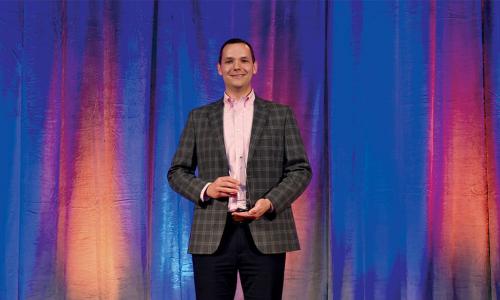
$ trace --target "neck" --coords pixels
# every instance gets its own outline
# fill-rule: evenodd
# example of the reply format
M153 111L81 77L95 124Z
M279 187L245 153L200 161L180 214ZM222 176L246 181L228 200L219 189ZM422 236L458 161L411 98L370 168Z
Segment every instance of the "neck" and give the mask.
M250 94L251 90L252 90L251 86L247 86L249 87L238 89L226 88L226 91L225 91L228 96L235 99L240 99L238 98L244 97Z

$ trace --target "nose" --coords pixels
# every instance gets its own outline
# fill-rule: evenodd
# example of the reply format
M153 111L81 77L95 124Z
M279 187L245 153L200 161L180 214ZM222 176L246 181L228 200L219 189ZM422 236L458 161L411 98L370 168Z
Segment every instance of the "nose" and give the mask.
M239 69L240 65L239 61L237 59L234 64L234 69Z

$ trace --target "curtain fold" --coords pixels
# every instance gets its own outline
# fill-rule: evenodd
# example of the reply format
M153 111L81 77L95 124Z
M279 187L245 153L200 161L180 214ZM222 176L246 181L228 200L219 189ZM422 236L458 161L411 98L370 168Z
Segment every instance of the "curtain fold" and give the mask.
M193 205L169 189L166 174L189 110L222 98L224 87L216 68L220 44L232 37L240 37L252 42L259 65L253 86L258 96L291 106L296 116L313 169L313 180L304 194L294 204L293 209L302 250L288 254L283 299L495 299L500 288L499 194L500 96L500 5L494 1L189 1L36 1L0 2L0 119L2 136L0 163L0 299L194 299L193 272L187 248Z
M489 226L488 230L489 236L490 278L491 298L496 299L500 294L500 245L499 232L500 210L500 160L499 156L500 144L500 58L498 54L500 50L500 6L498 2L492 1L485 1L483 4L483 13L482 17L483 31L483 72L484 100L486 141L485 145L486 149L486 157L487 187Z

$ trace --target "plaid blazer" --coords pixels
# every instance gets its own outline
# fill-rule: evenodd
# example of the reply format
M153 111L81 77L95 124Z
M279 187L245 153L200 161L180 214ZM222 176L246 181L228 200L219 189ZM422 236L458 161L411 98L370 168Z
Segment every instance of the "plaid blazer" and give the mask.
M247 188L251 207L259 198L268 198L272 203L274 211L249 224L250 230L256 246L263 254L280 253L300 249L291 207L292 202L306 189L311 177L311 170L293 112L287 106L267 101L256 97L254 104L254 112L247 165ZM217 250L223 233L227 217L228 199L224 198L200 201L200 192L206 184L222 176L228 176L229 170L225 149L223 130L223 98L216 102L190 111L187 123L182 134L168 173L169 184L174 190L195 203L194 216L188 250L191 254L212 254Z

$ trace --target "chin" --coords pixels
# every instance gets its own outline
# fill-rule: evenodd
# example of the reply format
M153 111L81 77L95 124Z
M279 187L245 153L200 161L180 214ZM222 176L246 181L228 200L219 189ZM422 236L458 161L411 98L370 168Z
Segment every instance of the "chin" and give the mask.
M227 85L234 88L241 88L245 86L245 84L241 83L227 82Z

